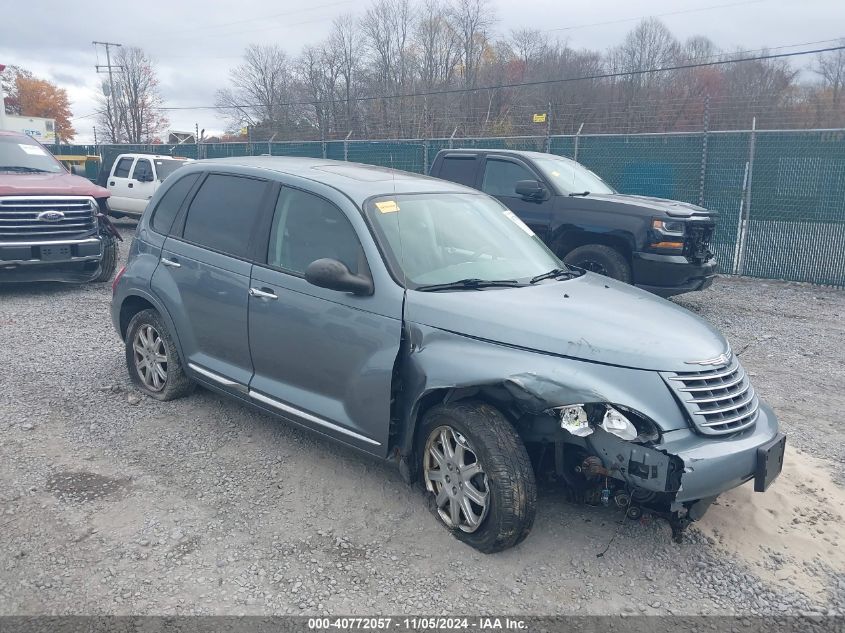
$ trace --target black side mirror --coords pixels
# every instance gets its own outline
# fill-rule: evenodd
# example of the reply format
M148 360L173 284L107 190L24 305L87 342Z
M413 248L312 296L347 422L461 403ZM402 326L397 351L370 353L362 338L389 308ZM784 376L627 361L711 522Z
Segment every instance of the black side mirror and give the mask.
M137 179L141 182L152 182L153 180L153 175L148 173L144 173L146 174L142 174L140 178Z
M515 192L523 198L532 199L543 199L546 195L546 189L541 183L535 180L521 180L516 183L515 188Z
M352 293L358 295L372 295L374 290L372 280L360 275L353 275L343 262L328 258L323 258L312 262L305 270L305 277L306 281L316 286L333 290Z

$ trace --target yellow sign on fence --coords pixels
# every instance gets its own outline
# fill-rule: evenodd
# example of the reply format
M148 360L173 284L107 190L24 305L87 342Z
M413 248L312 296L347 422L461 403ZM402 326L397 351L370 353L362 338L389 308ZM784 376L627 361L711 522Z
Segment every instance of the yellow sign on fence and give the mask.
M539 113L537 114L533 114L533 122L536 123L545 123L547 119L547 113Z

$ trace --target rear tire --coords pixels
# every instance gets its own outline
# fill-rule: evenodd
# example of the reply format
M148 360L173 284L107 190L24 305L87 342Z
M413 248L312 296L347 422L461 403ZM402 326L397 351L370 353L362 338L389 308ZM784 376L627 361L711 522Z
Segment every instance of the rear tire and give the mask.
M157 400L168 401L188 395L193 391L195 384L185 373L178 352L163 320L157 311L150 308L137 313L130 321L125 336L125 353L128 371L135 386L146 395Z
M529 534L534 521L536 509L536 484L534 472L524 445L511 424L499 410L483 402L465 401L431 408L425 415L421 424L417 454L432 511L441 523L457 538L484 553L499 552L518 544Z
M115 237L110 234L102 235L103 241L103 256L100 265L100 271L97 277L91 280L96 283L100 283L110 281L116 269L117 265L119 249Z
M565 263L627 283L631 283L632 278L631 269L625 257L617 250L610 246L599 244L588 244L574 249L562 257Z

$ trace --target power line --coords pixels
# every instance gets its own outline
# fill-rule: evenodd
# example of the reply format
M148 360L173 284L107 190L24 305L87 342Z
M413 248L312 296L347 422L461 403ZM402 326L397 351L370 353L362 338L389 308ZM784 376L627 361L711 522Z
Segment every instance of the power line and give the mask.
M545 30L549 32L560 31L566 31L597 26L602 26L641 20L647 18L651 18L664 17L704 11L721 8L725 8L765 2L767 0L746 0L746 1L723 4L668 12L643 16L617 19L608 21L584 24L567 27L563 27L548 29Z
M608 79L629 76L636 76L655 73L731 64L736 63L800 56L840 50L845 50L845 45L817 49L719 60L705 63L681 64L667 67L619 72L612 72L565 78L513 83L471 88L461 88L437 90L423 92L359 97L348 99L325 99L321 100L284 102L272 105L281 107L326 104L394 99L434 96L526 87L589 80ZM261 104L233 104L225 106L216 105L200 106L179 106L161 107L160 110L227 110L241 108L261 107Z

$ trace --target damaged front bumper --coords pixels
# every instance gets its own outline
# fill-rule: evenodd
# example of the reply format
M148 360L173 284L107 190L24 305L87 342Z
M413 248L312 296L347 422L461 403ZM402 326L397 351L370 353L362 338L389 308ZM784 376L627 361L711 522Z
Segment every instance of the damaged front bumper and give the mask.
M757 420L753 427L733 435L719 438L700 436L690 429L680 429L664 432L659 442L648 446L622 440L609 433L598 430L584 439L584 447L602 461L600 475L624 482L630 490L656 494L643 506L695 520L701 517L709 504L720 494L754 479L756 491L764 491L779 474L782 466L785 436L778 431L777 419L769 407L761 403Z

